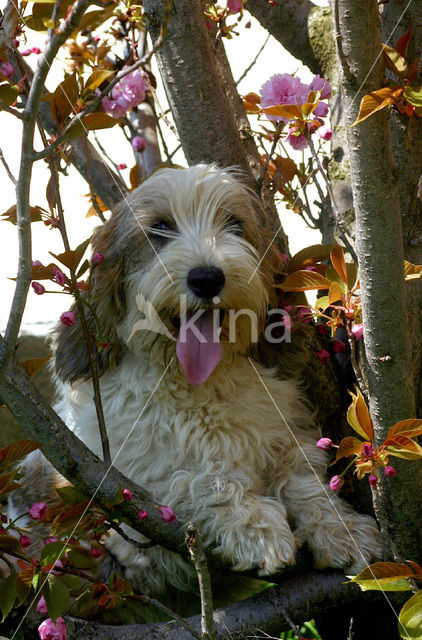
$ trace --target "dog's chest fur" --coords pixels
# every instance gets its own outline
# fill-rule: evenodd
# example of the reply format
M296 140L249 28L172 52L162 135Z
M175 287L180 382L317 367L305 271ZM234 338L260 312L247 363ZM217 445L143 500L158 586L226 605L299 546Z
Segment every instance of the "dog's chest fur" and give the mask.
M279 467L281 456L288 453L292 437L288 426L308 427L311 423L311 417L301 400L297 383L292 380L281 381L275 378L271 370L259 367L259 372L269 392L264 387L246 356L236 355L230 363L221 363L213 376L203 385L195 387L188 384L176 365L164 372L163 366L151 360L149 354L140 351L137 355L127 354L119 367L101 378L101 392L112 457L118 455L113 465L151 492L156 499L190 514L203 506L203 501L212 497L202 495L201 476L214 477L214 491L228 491L225 477L237 478L244 488L266 495L265 479L271 474L275 456ZM66 388L57 409L72 429L96 454L102 455L96 413L92 401L92 386L86 382L74 386L70 393ZM272 399L276 399L280 414Z

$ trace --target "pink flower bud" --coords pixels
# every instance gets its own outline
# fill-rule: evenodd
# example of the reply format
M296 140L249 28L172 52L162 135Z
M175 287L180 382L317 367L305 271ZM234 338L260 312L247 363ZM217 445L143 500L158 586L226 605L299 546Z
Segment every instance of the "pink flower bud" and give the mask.
M93 547L91 549L91 554L94 559L97 559L101 557L102 556L102 552L99 548Z
M334 340L331 342L331 346L334 352L337 353L341 353L345 352L346 348L345 344L342 341L338 340Z
M352 327L351 332L357 341L361 339L363 335L363 324L361 323L362 324L357 324Z
M303 323L307 324L311 322L313 316L312 312L310 308L305 306L299 306L297 309L297 313L299 320Z
M376 475L374 474L370 474L368 480L371 487L375 487L378 481L378 479Z
M163 521L168 522L174 522L176 521L176 517L172 509L168 506L161 506L159 509L160 516Z
M95 42L99 42L100 40L100 36L94 36L94 40Z
M135 152L142 153L146 148L146 142L144 138L140 136L135 136L132 140L132 146Z
M18 39L14 39L14 45L17 49L20 45L20 41Z
M367 458L371 458L373 454L373 448L371 444L364 444L362 448L362 453L363 457Z
M123 489L122 493L124 500L128 501L132 501L133 497L133 493L128 489L124 488L126 489Z
M333 134L332 130L329 126L325 125L322 125L318 130L318 134L323 140L327 141L331 140Z
M148 518L148 514L147 512L143 510L139 510L138 513L139 518L142 520L146 520Z
M328 450L333 447L333 443L331 439L327 437L323 437L318 440L316 444L317 448L321 449L322 450Z
M6 515L5 514L1 514L1 522L5 524L6 523L8 522L8 519Z
M47 607L46 602L44 596L43 597L42 595L37 604L36 610L40 613L46 614L47 612Z
M41 295L45 293L45 287L41 284L39 282L33 281L31 284L32 287L34 291L37 295Z
M14 68L12 64L8 62L3 62L5 63L0 64L0 72L7 78L11 79L13 76L14 72Z
M233 14L239 13L242 7L242 4L240 0L227 0L227 7L230 13Z
M37 502L32 505L28 511L28 512L30 516L33 520L40 520L44 518L46 514L47 510L47 504L44 502Z
M325 336L326 335L328 331L328 326L322 323L317 325L317 331L321 336Z
M325 363L330 359L330 355L328 351L325 349L323 349L316 352L316 355L320 362Z
M42 265L42 263L38 260L36 260L32 262L32 267L41 267Z
M124 163L120 163L119 165L118 163L118 168L119 170L123 170L127 168L127 165Z
M280 252L279 254L280 260L281 258L282 265L284 265L288 262L289 258L288 254Z
M32 544L32 540L27 536L25 535L21 535L20 538L20 543L23 549L27 548L28 547Z
M344 481L342 477L338 475L336 475L331 478L329 485L331 490L336 492L340 490L344 484Z
M39 54L41 53L41 49L38 47L32 47L31 52L31 53L35 54Z
M92 264L96 266L100 264L104 259L104 255L98 252L94 254L92 258Z
M45 540L45 544L50 544L48 543L56 542L58 541L58 537L54 536L50 537Z
M397 471L396 470L393 466L389 465L387 465L384 470L385 474L389 477L394 477L397 475Z
M63 617L58 617L56 620L56 624L49 618L43 621L38 628L39 635L41 640L67 640L67 633L65 623Z
M23 56L27 56L31 54L32 52L32 50L30 49L26 49L21 51L20 50L20 54Z
M309 271L313 272L317 272L318 273L319 271L317 267L315 266L308 266L303 269Z
M67 283L67 279L65 275L61 270L56 267L53 267L54 279L59 286L63 286Z
M76 313L72 311L69 311L62 313L60 317L60 322L65 326L72 326L77 323L76 322Z
M251 27L251 21L249 21L244 25L245 27L245 29L250 29Z

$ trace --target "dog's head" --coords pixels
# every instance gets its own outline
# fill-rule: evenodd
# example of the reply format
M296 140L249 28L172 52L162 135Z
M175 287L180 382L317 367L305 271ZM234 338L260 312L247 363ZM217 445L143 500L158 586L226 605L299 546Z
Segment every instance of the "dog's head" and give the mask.
M267 234L258 225L259 201L243 183L236 172L207 165L199 165L186 169L165 169L157 172L129 195L113 214L108 222L95 231L92 242L93 252L104 255L104 260L90 271L90 299L102 331L102 340L111 344L99 353L100 373L119 361L125 349L131 350L164 348L165 352L174 347L189 383L198 384L206 379L224 355L246 350L262 328L272 293L273 253ZM79 321L72 327L61 327L56 334L55 357L57 374L63 379L73 381L90 375L85 346ZM89 317L90 329L96 333L94 319Z

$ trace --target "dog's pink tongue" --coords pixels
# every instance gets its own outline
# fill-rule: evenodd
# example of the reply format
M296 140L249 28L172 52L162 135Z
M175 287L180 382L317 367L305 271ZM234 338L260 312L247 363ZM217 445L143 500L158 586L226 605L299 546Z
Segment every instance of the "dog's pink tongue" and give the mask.
M180 328L176 349L177 356L182 365L187 380L190 384L197 385L201 384L206 381L222 358L222 347L217 337L213 340L213 311L204 311L196 321L193 328L188 324ZM206 341L201 343L197 330L203 337Z

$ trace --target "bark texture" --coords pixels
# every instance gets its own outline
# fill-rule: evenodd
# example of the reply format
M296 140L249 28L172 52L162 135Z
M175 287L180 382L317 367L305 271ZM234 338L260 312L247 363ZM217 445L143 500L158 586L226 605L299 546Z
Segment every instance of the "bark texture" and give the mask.
M347 130L350 158L353 196L356 218L356 245L359 259L367 372L371 409L378 445L383 441L388 430L394 422L415 416L414 390L409 372L410 351L403 263L403 250L400 205L397 181L394 174L390 131L388 121L388 114L386 110L375 114L362 123ZM376 0L337 0L341 40L337 43L339 58L343 71L343 85L347 123L351 125L357 115L362 96L383 86L384 68L381 52L381 38L378 7ZM422 509L419 497L422 485L422 470L420 464L394 459L401 482L392 483L380 477L376 507L385 534L390 534L401 556L421 560L422 537L420 528ZM388 550L388 536L384 536Z

